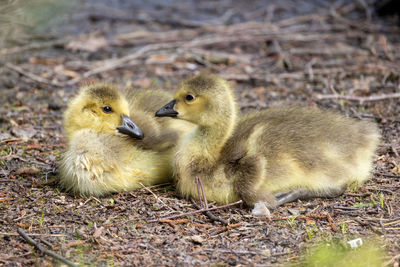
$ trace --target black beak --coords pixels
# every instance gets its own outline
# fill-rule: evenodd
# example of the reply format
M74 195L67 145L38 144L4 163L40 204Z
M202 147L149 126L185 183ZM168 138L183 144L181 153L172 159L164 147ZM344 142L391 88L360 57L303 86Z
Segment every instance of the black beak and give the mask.
M144 135L142 131L128 116L122 115L123 125L118 127L117 128L117 129L120 133L125 134L136 139L143 139Z
M173 100L158 110L155 115L157 117L176 117L179 113L173 109L176 103L176 100Z

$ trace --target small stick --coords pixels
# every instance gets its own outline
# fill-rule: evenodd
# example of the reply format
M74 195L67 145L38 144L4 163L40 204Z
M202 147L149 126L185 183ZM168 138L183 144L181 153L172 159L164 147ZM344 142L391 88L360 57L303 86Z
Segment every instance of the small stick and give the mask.
M378 172L374 173L375 175L387 177L394 178L400 178L400 175L386 174L388 173L384 174L386 173L379 173Z
M7 49L4 49L0 50L0 56L10 55L12 54L24 52L29 50L45 48L57 45L61 45L66 43L66 40L57 40L55 41L51 41L37 44L35 43L20 47L15 47Z
M389 260L381 265L384 266L389 266L393 265L394 266L395 261L398 259L400 259L400 254L397 254L397 255L393 257Z
M229 225L228 221L217 216L216 216L209 211L204 212L205 215L209 217L209 218L212 222L217 221L221 222L224 225ZM192 200L193 206L194 204L196 208L200 209L201 207L198 205L193 201Z
M17 180L9 179L0 179L0 182L13 182L17 183L18 181Z
M40 241L44 244L48 246L50 248L54 247L53 246L51 243L42 238L40 238Z
M379 37L379 41L382 47L382 49L385 55L390 61L394 61L393 56L388 52L387 45L387 39L384 35L380 35Z
M204 186L203 186L201 178L197 177L196 180L197 187L199 200L201 204L201 206L198 206L192 199L192 203L199 209L203 208L208 209L208 204L205 193ZM204 212L204 214L210 218L212 222L217 221L221 222L224 225L228 225L228 221L218 217L219 216L216 216L209 211ZM200 193L201 190L201 195ZM202 200L203 198L203 202Z
M232 229L238 227L242 225L242 223L235 223L237 224L233 224L227 225L223 227L222 227L213 233L211 234L214 236L229 230L230 229Z
M27 77L28 78L36 82L54 86L61 87L64 85L59 83L58 82L54 82L47 79L41 77L32 73L27 72L21 68L17 66L10 63L6 63L5 67Z
M383 233L370 224L362 221L358 219L354 218L353 217L353 221L354 221L358 223L362 226L364 226L368 227L375 233L379 235L383 235Z
M173 229L173 232L177 233L179 231L179 227L175 224L173 220L160 220L160 222L166 223L170 225Z
M208 209L208 204L205 193L204 186L203 186L201 178L198 178L198 182L199 182L202 195L204 203L204 208Z
M24 139L22 138L13 138L9 139L1 140L0 143L1 144L5 143L19 141Z
M174 220L164 219L160 219L159 222L166 223L171 223L178 224L187 223L190 221L187 219L182 219Z
M17 231L27 242L29 244L33 246L38 249L38 250L44 254L54 258L65 264L69 266L76 267L78 266L74 264L74 263L59 255L51 251L46 249L35 241L24 232L22 228L18 228Z
M160 49L173 49L182 46L185 42L174 42L171 43L150 44L142 47L133 53L114 60L107 60L103 62L100 66L83 73L81 77L78 77L65 82L65 85L71 86L93 75L98 74L117 69L127 63L142 56L147 52L156 51Z
M196 177L195 179L197 187L198 198L200 203L201 208L205 208L205 206L202 201L202 198L200 190L200 185L199 178Z
M327 215L328 222L330 226L333 231L336 231L337 229L336 225L334 225L332 217L328 212Z
M54 237L64 237L67 235L61 234L41 234L33 233L29 235L34 236L45 236L43 235ZM19 234L15 232L0 232L0 235L11 236L18 236Z
M144 189L152 194L156 199L157 200L160 202L166 207L172 211L176 211L170 207L166 204L154 193L148 188L143 184L141 183L139 183Z
M197 210L185 213L179 214L157 219L155 219L148 221L149 223L156 222L157 222L162 219L172 219L185 216L191 215L208 211L214 210L221 209L240 204L244 201L240 200L235 202L226 204L224 205L206 209Z
M367 102L385 100L385 99L400 98L400 93L393 93L393 94L373 95L366 97L361 97L350 95L329 94L327 95L317 95L317 99L321 100L322 99L343 99L351 101Z
M45 175L45 179L46 183L48 180L48 176L51 172L51 174L56 174L56 169L54 166L51 170L46 172Z

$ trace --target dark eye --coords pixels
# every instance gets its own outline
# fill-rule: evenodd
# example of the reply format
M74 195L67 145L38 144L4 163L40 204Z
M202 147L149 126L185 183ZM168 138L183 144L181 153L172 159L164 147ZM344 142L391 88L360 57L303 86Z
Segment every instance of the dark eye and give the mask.
M195 98L195 96L189 94L185 96L185 100L189 102L193 101Z
M103 112L106 113L112 113L113 111L111 107L109 106L106 106L102 107Z

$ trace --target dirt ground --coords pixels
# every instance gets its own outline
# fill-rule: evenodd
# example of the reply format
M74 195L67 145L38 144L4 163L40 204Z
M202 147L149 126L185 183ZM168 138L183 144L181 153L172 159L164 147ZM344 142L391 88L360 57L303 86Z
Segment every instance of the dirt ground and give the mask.
M302 266L311 248L322 242L345 242L360 237L365 243L372 242L383 251L381 260L388 266L399 266L400 249L400 29L395 19L378 17L374 10L373 1L267 1L172 1L149 1L144 4L139 1L93 1L75 2L38 30L22 31L17 29L4 38L0 50L0 256L0 266L50 266L59 264L53 257L47 256L30 246L16 230L20 228L43 246L79 265L107 266L114 265L207 265ZM65 147L61 118L68 101L82 82L90 80L112 82L120 87L161 88L173 92L183 79L205 71L217 74L235 83L235 90L243 112L278 106L298 105L335 110L347 116L377 122L382 134L382 142L378 150L371 179L362 186L348 189L344 195L333 199L318 199L290 203L273 211L271 220L251 216L249 210L239 205L213 211L214 215L228 221L230 225L225 226L200 213L160 222L150 222L154 219L195 211L198 207L177 195L172 185L162 185L127 193L114 194L104 198L82 198L65 193L57 185L57 160Z

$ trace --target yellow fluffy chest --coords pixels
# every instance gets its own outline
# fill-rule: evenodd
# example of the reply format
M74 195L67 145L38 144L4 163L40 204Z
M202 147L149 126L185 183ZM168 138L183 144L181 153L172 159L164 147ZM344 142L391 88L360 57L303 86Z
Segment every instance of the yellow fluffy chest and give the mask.
M142 187L142 183L146 186L167 181L170 176L170 164L168 155L138 149L129 142L110 136L93 134L90 132L84 132L73 140L62 158L60 166L60 182L66 189L82 195L94 195L99 196L114 192L128 191Z
M204 172L194 171L194 168L198 169L201 166L196 166L190 157L183 154L177 154L175 162L175 167L177 184L177 188L184 197L189 198L199 199L198 192L198 186L196 182L196 178L201 179L207 200L211 202L215 202L219 204L226 204L238 200L238 198L233 188L233 181L226 176L223 165L212 168L212 170L208 169L204 169Z

